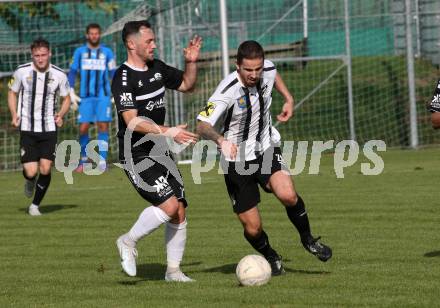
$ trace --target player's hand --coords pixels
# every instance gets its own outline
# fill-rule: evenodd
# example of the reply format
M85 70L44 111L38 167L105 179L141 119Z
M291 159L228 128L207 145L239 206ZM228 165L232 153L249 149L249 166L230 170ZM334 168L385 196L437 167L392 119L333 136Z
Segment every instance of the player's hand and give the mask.
M69 94L71 101L71 108L74 112L75 111L78 109L78 104L81 100L82 99L78 96L76 94L73 88L70 88L70 92Z
M221 151L225 157L229 158L234 160L236 158L237 154L237 145L233 143L226 139L222 138L223 139L219 141L219 143Z
M20 124L20 117L18 116L16 116L12 118L11 123L13 127L18 128Z
M196 143L198 139L198 135L193 133L186 130L187 126L187 124L182 124L175 127L173 127L169 128L165 133L165 137L166 136L173 138L176 143L180 144L194 144Z
M281 113L278 116L277 114L277 119L278 121L283 123L288 121L293 115L293 103L287 102L285 102L282 109Z
M195 35L193 39L191 39L186 49L185 47L183 51L184 53L184 57L186 62L195 62L199 59L200 50L202 46L202 38L199 36Z
M57 113L56 115L55 113L54 120L55 118L55 123L57 127L61 127L63 124L63 118Z

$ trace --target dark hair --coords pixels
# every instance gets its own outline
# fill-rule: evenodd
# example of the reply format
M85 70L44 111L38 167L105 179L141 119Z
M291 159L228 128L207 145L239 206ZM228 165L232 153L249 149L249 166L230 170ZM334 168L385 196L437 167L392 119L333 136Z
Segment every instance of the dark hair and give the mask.
M88 33L90 29L99 29L100 33L101 32L101 28L99 24L95 23L89 23L91 24L87 25L86 29L86 33Z
M48 49L50 49L50 45L48 41L40 37L40 38L35 39L30 46L31 51L36 48L39 48L44 47Z
M151 25L148 21L144 20L142 21L132 21L125 23L125 24L122 31L122 39L124 43L125 46L127 42L127 39L130 35L138 33L141 27L145 27L151 29Z
M255 59L262 58L264 61L264 51L261 45L257 42L252 40L248 40L241 43L237 51L237 64L241 64L243 59Z

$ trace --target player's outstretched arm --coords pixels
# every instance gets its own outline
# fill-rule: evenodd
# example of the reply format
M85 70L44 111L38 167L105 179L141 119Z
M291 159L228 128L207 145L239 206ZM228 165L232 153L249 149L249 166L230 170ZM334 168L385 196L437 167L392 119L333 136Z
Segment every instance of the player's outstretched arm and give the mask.
M228 158L235 159L237 152L237 145L229 141L217 132L211 124L203 121L198 121L197 128L197 132L202 138L215 141L220 148L223 154Z
M294 101L293 96L292 96L279 73L276 73L275 84L275 89L283 96L284 102L281 113L277 116L277 120L281 122L285 122L289 120L293 115L294 107Z
M130 110L123 111L122 116L126 124L128 129L144 134L161 134L165 136L173 138L177 143L182 144L188 143L193 144L197 142L198 136L195 134L186 130L187 125L185 124L179 125L175 127L169 127L157 124L153 121L145 118L137 117L137 110L132 109Z
M185 62L185 70L183 76L183 80L181 84L177 90L183 92L188 92L194 89L197 77L197 67L196 63L199 57L202 44L202 38L196 35L189 43L187 47L183 50L184 54Z
M8 93L8 106L11 116L11 123L14 127L18 127L20 123L20 119L18 115L17 114L17 93L11 90L9 90Z

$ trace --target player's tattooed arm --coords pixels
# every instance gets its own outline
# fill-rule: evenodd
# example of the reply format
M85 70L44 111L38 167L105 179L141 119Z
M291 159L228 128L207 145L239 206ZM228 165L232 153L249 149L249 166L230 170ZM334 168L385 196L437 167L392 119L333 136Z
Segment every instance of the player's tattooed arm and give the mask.
M206 122L200 121L198 121L197 128L197 132L201 137L205 139L215 141L218 145L218 140L222 137L213 127L212 125Z
M210 140L215 141L220 148L222 152L225 156L230 158L235 159L237 152L237 145L231 142L218 133L210 123L199 121L197 125L197 132L202 138Z

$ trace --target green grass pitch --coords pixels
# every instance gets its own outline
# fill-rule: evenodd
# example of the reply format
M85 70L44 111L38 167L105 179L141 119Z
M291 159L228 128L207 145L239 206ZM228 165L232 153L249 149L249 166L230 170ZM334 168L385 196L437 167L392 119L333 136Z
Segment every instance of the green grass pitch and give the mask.
M345 179L337 179L333 170L333 156L329 154L323 157L319 175L308 175L306 171L295 177L295 183L307 206L313 232L334 248L334 258L325 264L305 252L282 207L272 195L263 194L260 207L265 228L273 245L285 259L286 275L273 278L268 285L260 287L239 287L235 277L235 264L245 255L255 253L242 236L242 229L231 209L222 178L215 170L203 175L201 186L192 182L189 165L181 167L186 183L187 198L190 204L188 211L188 240L182 269L198 282L187 284L168 283L163 280L165 265L163 227L139 243L138 276L130 279L121 272L115 241L121 233L126 232L146 205L129 184L123 172L117 167L100 176L74 175L74 185L67 185L60 172L55 172L50 188L41 207L42 217L31 217L24 213L30 201L22 194L23 180L20 172L0 174L0 307L251 307L433 307L439 305L440 267L439 148L414 151L392 150L380 153L385 163L384 173L377 176L365 176L360 173L360 162L345 170Z

